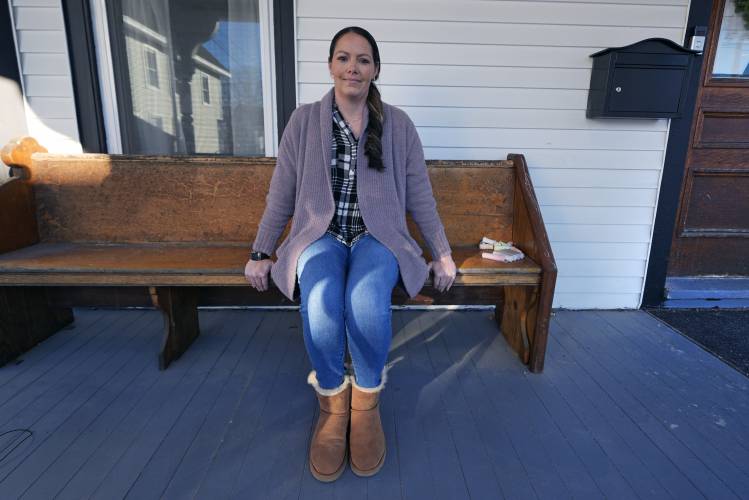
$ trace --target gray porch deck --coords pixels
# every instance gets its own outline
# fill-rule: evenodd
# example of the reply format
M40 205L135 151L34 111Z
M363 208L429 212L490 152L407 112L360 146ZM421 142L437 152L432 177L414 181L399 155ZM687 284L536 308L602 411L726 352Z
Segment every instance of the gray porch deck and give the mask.
M528 374L497 333L489 311L395 311L390 377L381 402L388 447L387 463L378 475L364 480L347 471L337 482L325 485L313 479L307 468L307 447L317 404L306 379L309 368L296 311L201 311L202 335L184 356L163 373L156 369L162 319L156 311L77 310L75 327L58 333L22 357L23 362L0 367L0 435L0 458L0 497L45 499L256 498L438 499L443 498L627 498L749 498L749 380L645 312L556 312L552 322L544 374Z

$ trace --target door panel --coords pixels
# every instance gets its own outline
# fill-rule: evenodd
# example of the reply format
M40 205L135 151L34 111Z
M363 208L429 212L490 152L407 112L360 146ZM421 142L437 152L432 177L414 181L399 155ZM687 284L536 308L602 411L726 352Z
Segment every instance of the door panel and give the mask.
M724 276L749 275L749 7L742 1L736 10L736 0L715 0L706 47L706 63L703 67L695 110L695 117L686 162L677 221L674 231L667 276Z

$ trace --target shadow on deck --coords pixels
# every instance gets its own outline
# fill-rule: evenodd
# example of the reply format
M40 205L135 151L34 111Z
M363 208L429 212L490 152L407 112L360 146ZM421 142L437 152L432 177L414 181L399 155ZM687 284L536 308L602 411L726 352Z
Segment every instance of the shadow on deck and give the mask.
M156 356L161 335L161 316L155 311L77 310L75 327L60 332L0 370L0 498L177 498L381 498L385 499L494 498L747 498L749 491L749 379L642 311L556 311L552 320L544 374L530 374L497 334L491 311L394 311L389 380L381 404L388 449L387 462L378 475L364 480L347 471L336 483L320 484L308 473L307 448L317 403L305 379L310 367L304 348L298 311L201 311L202 334L184 356L163 372L158 371Z

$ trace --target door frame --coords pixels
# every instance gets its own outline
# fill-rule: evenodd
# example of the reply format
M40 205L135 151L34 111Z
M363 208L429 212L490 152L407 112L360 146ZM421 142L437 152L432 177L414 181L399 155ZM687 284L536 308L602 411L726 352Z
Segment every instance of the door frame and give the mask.
M705 57L710 47L706 46L705 52L697 57L688 85L685 109L681 118L675 118L671 120L663 170L657 204L656 213L641 307L653 307L661 305L665 300L665 286L667 275L668 263L679 204L682 184L684 179L686 158L693 124L697 97L701 79ZM684 47L688 45L695 26L706 26L710 28L711 14L716 0L691 1L685 34ZM708 38L713 33L708 32Z

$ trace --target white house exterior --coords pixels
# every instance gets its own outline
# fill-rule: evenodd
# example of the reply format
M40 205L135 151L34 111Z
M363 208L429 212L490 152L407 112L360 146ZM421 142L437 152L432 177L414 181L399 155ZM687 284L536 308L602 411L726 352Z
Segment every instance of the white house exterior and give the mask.
M509 152L525 154L559 270L553 307L574 308L637 308L641 305L669 130L668 119L587 119L585 113L591 66L589 55L604 48L626 45L646 38L659 37L683 44L689 10L689 0L523 1L390 1L296 0L295 5L295 65L297 105L316 100L332 85L326 65L329 40L339 28L349 25L363 26L378 40L383 65L379 83L384 100L405 110L416 123L428 159L504 159ZM61 2L54 0L12 0L12 14L22 78L27 130L52 152L81 152L77 121L87 117L77 116Z

